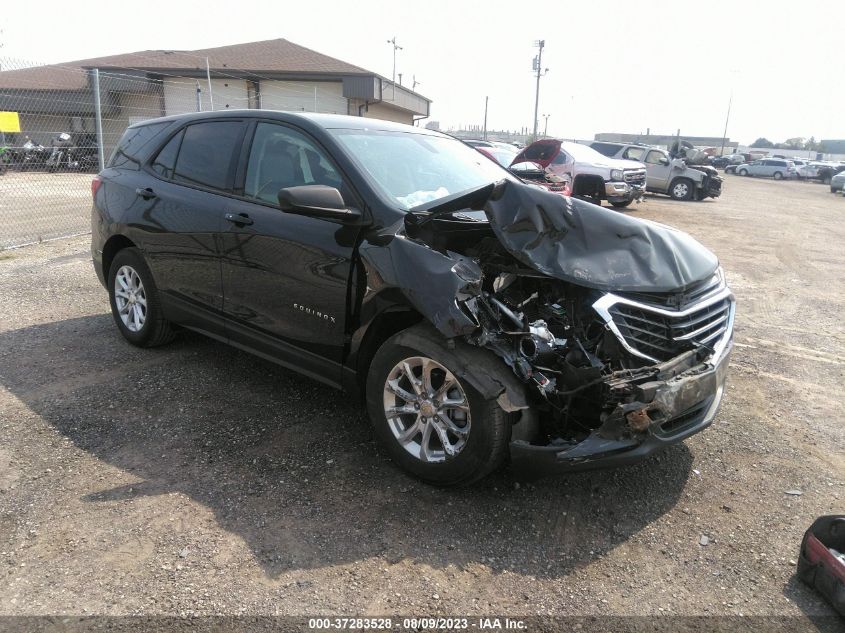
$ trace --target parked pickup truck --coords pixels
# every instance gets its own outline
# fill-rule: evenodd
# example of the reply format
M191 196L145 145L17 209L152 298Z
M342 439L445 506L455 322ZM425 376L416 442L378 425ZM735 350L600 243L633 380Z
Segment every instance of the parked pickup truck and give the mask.
M572 184L572 195L600 204L605 199L615 207L626 207L634 201L642 198L646 188L646 166L639 162L609 158L583 144L553 139L542 139L533 143L521 151L512 162L512 167L523 162L533 162L539 164L548 171L558 176L568 178Z
M363 398L377 438L395 463L424 480L439 485L465 484L483 477L510 459L515 468L531 472L561 472L629 464L708 427L723 398L736 304L715 255L685 233L527 184L468 145L438 132L373 119L252 109L197 113L147 121L128 127L109 164L93 181L92 250L94 269L105 288L116 327L127 341L142 348L166 344L182 329L194 330ZM154 404L161 394L136 381L115 397ZM302 419L296 433L311 434L310 420ZM290 424L281 411L269 424ZM238 384L249 385L249 376L236 376ZM315 416L321 394L315 387Z
M707 164L707 156L690 145L681 145L680 149L674 147L672 153L661 148L638 144L625 144L602 142L593 142L589 145L597 151L610 157L641 161L645 164L647 172L647 191L656 193L667 194L677 200L702 200L708 197L717 198L721 193L723 180L715 168Z

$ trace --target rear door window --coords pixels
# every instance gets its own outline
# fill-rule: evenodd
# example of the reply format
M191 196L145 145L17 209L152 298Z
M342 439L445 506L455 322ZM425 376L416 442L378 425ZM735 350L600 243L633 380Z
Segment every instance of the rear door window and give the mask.
M241 142L245 124L239 121L212 121L189 125L184 132L173 172L172 179L178 182L206 187L223 191L231 191L233 181L233 169Z

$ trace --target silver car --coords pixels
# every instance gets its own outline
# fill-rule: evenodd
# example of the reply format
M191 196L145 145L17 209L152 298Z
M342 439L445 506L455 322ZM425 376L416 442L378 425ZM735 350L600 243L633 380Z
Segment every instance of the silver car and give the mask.
M830 185L830 190L832 194L838 191L845 192L845 171L838 173L831 178Z
M794 164L791 160L781 159L761 159L752 162L739 165L736 169L736 173L741 176L748 176L771 177L777 180L797 177L797 172Z

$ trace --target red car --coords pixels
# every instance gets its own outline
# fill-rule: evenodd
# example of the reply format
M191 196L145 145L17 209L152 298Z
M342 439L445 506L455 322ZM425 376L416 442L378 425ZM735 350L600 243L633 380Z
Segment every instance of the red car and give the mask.
M475 147L475 149L486 156L491 160L499 164L524 181L541 186L551 192L567 196L571 195L571 189L569 181L554 174L548 173L539 163L523 162L510 166L518 152L512 152L496 147Z

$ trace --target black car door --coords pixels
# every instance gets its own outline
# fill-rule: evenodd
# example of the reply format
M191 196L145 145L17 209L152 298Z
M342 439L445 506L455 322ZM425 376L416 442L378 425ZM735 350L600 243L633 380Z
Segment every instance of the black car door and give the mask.
M323 219L285 213L279 209L277 195L280 189L297 185L320 184L339 188L348 206L359 206L339 170L322 147L303 131L285 124L259 121L251 128L237 187L240 198L229 202L225 227L221 235L222 276L227 335L231 341L293 366L298 370L330 384L340 384L351 259L359 229Z
M148 200L148 206L134 229L144 231L143 245L153 274L162 296L165 312L168 317L185 325L223 336L223 294L218 241L234 180L234 175L246 125L243 121L229 119L195 123L187 126L171 137L149 165L157 178L150 178L150 187L139 192L139 196Z

